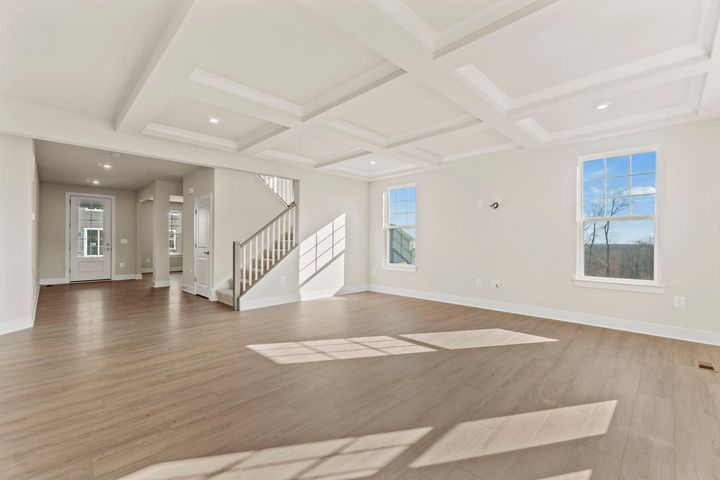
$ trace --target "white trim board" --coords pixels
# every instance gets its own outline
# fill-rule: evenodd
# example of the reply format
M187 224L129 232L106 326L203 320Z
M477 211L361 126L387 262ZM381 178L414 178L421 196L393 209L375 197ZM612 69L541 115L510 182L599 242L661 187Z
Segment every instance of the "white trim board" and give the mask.
M63 277L59 278L50 278L40 279L38 284L44 286L51 285L65 284L69 283L67 279Z
M0 322L0 335L8 334L14 332L34 327L33 326L33 317L22 317L14 319Z
M300 294L296 293L274 297L268 297L257 299L246 299L240 298L240 311L243 311L261 308L276 306L300 301Z
M136 273L131 273L133 274L125 274L115 275L112 277L112 281L136 280L137 278Z
M529 305L515 304L477 298L447 294L374 285L369 285L369 291L415 298L427 300L517 314L617 330L706 344L713 345L720 345L720 332L701 330L663 324L650 323L613 317Z

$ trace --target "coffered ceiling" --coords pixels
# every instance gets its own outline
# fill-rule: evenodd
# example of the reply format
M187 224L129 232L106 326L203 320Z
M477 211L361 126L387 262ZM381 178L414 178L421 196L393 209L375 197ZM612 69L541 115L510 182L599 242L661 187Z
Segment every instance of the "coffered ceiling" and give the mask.
M79 1L11 0L2 4L0 56L5 73L0 81L0 95L86 113L112 121L122 134L154 136L366 179L437 168L458 160L479 161L502 152L529 150L717 116L720 111L720 63L717 28L720 9L716 0L296 0Z

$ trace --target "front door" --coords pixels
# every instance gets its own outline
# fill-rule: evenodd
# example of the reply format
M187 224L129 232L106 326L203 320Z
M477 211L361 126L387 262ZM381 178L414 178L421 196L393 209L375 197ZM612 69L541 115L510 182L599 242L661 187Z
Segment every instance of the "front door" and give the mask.
M111 199L105 198L72 195L70 199L70 244L69 248L70 264L69 281L110 280L112 275L112 210Z
M207 297L211 297L212 287L212 253L211 249L212 243L212 210L211 197L208 195L195 198L194 211L194 227L195 285L195 290L196 294Z

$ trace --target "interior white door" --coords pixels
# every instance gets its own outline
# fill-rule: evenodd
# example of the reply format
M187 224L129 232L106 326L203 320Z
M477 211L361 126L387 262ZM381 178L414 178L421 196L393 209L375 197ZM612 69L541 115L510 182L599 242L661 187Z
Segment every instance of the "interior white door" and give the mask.
M112 201L108 198L71 195L69 204L70 212L70 241L69 249L70 281L82 281L111 279L112 273Z
M212 287L212 204L210 195L195 197L194 210L194 224L195 290L196 294L207 297L211 297Z

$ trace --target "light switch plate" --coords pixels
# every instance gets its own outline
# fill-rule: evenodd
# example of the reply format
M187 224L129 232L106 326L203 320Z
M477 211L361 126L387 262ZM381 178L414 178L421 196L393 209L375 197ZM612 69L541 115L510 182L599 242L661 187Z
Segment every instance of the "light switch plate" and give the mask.
M128 239L120 239L120 243L123 244L128 244Z

